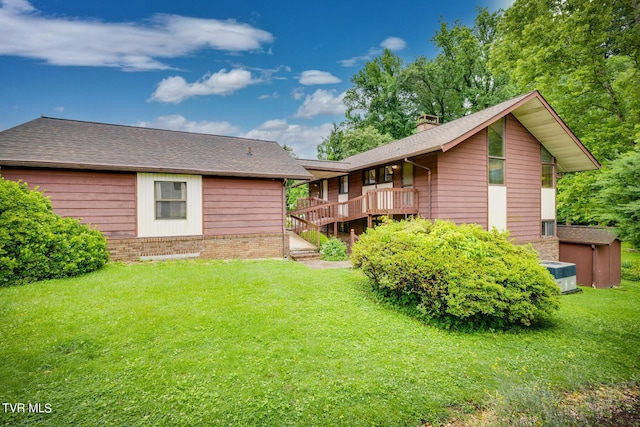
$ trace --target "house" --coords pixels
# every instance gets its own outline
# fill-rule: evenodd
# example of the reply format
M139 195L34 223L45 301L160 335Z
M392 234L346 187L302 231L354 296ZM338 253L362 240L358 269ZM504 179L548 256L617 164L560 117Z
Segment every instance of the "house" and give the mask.
M508 231L517 243L531 243L543 259L559 260L559 243L556 233L556 174L600 168L599 163L570 130L539 92L533 91L481 111L441 125L432 117L423 117L418 132L407 137L339 161L300 160L300 164L315 177L309 184L310 197L299 201L297 208L290 213L297 230L317 228L335 234L353 229L357 234L374 224L383 215L398 219L415 214L430 219L438 218L448 219L458 223L477 223L487 229L495 228Z
M621 244L613 230L607 227L572 226L558 225L557 234L560 242L559 253L561 261L576 264L576 280L579 285L601 288L616 286L621 284Z
M191 256L222 258L248 258L279 257L288 256L288 240L285 225L285 183L287 179L308 179L312 176L275 142L50 118L43 117L0 132L0 176L15 181L21 180L42 191L50 198L54 211L63 216L78 218L103 232L108 237L108 246L113 260L131 260L141 258Z

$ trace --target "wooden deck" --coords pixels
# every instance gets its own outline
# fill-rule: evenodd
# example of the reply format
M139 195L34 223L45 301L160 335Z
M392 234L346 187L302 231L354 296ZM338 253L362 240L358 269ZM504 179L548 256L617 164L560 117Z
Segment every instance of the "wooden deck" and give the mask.
M312 235L312 243L319 242L319 228L325 225L351 221L364 218L368 218L370 225L372 216L384 215L413 214L418 214L418 190L411 188L403 189L395 188L371 190L360 196L344 202L329 202L315 197L299 199L295 210L289 212L294 232L299 233L306 233Z

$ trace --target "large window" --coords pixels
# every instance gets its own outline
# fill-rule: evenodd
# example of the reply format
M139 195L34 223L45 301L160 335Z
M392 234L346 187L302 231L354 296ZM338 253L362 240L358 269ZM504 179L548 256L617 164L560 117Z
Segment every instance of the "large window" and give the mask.
M371 169L363 171L363 185L371 185L378 184L389 183L393 182L393 170L394 170L392 165L388 165L386 166L381 166L376 169Z
M186 219L187 215L186 182L162 181L155 181L155 219Z
M541 147L542 174L542 188L554 188L554 180L555 170L554 159L552 155L543 147Z
M504 185L505 181L505 156L504 125L504 119L501 119L490 125L488 129L488 146L489 168L489 184Z

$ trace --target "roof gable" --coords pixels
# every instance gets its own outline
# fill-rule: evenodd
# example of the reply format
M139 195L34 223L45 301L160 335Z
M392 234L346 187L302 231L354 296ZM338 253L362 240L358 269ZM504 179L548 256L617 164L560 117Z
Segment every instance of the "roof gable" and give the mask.
M206 174L228 176L309 179L309 173L275 142L202 134L50 118L42 117L7 130L0 132L0 165L127 171Z
M349 157L343 160L346 169L351 171L391 162L399 161L407 158L438 151L447 151L466 140L470 137L506 115L511 114L557 159L557 168L559 172L572 172L599 168L600 164L563 122L538 91L533 91L472 114L392 142L388 144ZM313 170L313 165L309 164L306 169Z

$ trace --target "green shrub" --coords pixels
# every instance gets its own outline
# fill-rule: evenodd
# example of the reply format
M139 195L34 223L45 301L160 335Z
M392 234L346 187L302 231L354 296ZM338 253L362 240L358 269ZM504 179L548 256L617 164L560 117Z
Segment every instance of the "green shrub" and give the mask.
M320 256L322 260L331 261L343 261L348 259L347 250L346 244L342 241L336 238L329 238L321 247L320 252Z
M98 269L108 261L106 241L100 232L81 224L76 219L60 217L53 212L50 201L37 191L29 189L26 183L17 183L0 178L0 286L20 284L46 279L68 277L78 275Z
M622 279L633 281L640 281L640 262L634 261L623 261L621 267L621 273Z
M426 317L448 327L465 328L502 328L513 325L528 326L547 317L559 308L559 288L547 270L540 265L536 253L529 247L517 246L510 242L507 234L495 231L487 232L477 225L469 224L457 226L452 222L437 220L433 223L423 219L396 222L392 221L366 231L354 245L351 258L355 267L361 269L377 289L395 301L413 305Z

